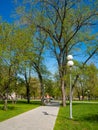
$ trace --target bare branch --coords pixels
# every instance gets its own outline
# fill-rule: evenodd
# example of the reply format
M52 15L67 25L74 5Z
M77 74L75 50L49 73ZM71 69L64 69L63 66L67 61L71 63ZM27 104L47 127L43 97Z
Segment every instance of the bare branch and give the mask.
M50 36L55 39L56 42L58 42L58 39L54 36L56 35L53 35L51 31L48 29L46 29L46 28L39 25L36 26L44 31Z

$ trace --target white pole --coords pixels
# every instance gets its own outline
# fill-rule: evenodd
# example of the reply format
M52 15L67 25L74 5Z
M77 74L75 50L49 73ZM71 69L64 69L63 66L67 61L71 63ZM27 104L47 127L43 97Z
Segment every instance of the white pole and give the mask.
M74 64L73 60L73 56L72 55L68 55L67 57L68 63L67 63L70 68L70 95L69 93L70 97L70 119L74 118L72 116L72 90L71 77L71 69Z
M70 69L70 119L72 119L72 91L71 78L71 67Z

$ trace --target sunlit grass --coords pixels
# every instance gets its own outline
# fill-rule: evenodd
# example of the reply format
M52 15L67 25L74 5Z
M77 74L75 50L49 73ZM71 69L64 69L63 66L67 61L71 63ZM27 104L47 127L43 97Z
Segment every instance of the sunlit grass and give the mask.
M73 117L72 121L70 118L69 120L69 105L66 106L68 107L60 107L59 113L58 115L54 129L55 130L98 130L98 103L73 103Z
M41 105L40 101L33 101L29 104L26 103L26 101L19 101L15 104L10 103L12 102L8 103L8 107L7 111L2 110L3 106L2 101L0 104L0 122L15 116L25 112L29 110L33 109Z

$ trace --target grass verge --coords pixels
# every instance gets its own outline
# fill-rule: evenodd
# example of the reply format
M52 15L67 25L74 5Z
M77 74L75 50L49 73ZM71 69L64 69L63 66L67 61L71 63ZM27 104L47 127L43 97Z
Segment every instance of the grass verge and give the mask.
M8 104L8 110L6 111L2 110L3 105L1 101L0 106L0 122L15 116L25 112L29 110L33 109L41 105L40 101L31 101L31 103L29 104L26 103L26 101L19 101L15 104L12 104L10 101Z
M69 120L69 105L68 103L67 107L60 107L60 108L56 122L54 129L55 130L98 130L98 103L73 103L73 117L72 121L70 118Z

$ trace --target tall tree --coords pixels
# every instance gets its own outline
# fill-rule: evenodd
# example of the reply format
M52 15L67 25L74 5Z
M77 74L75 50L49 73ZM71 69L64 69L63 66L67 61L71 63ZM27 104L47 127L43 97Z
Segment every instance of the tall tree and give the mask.
M98 4L97 1L92 2L82 1L74 0L76 1L66 0L61 0L63 1L57 0L52 0L48 1L44 0L41 0L40 3L42 4L43 12L42 14L44 18L44 22L40 24L39 21L36 24L39 29L44 31L48 36L50 40L49 46L53 53L56 58L58 65L60 80L61 86L63 107L64 106L66 105L65 95L65 91L66 83L63 76L67 74L67 55L71 53L72 53L76 55L75 49L80 49L80 52L83 53L83 49L85 50L85 54L87 54L87 58L82 62L84 62L82 67L84 67L84 66L87 62L98 50L98 46L96 41L97 35L89 32L92 31L91 26L95 25L97 24L98 14L97 8ZM77 75L74 84L79 76L80 75ZM92 46L91 47L91 48L88 47ZM85 35L84 33L85 30ZM89 52L88 54L86 53ZM92 4L93 2L93 6Z
M44 59L43 56L45 47L45 43L47 36L45 35L42 34L44 33L39 33L39 35L37 35L35 45L34 47L36 48L35 51L37 57L35 61L32 62L32 66L33 66L38 75L38 76L40 83L41 93L41 97L42 105L44 105L44 78L47 77L48 73L49 75L47 68L44 63Z
M35 57L33 50L33 46L32 37L33 33L30 29L26 27L22 28L18 27L15 31L13 38L15 51L15 60L19 63L18 70L18 74L25 80L24 84L25 83L26 88L27 102L30 103L30 80L32 72L31 70L32 68L31 63L34 59L35 58L34 55Z
M66 101L65 96L66 98L65 92L66 84L67 84L64 79L64 76L67 75L67 55L71 53L75 54L73 55L81 54L82 60L83 58L83 54L86 54L86 59L85 57L83 62L82 69L85 65L92 57L98 50L98 43L96 42L97 36L97 34L94 34L93 31L97 24L98 18L98 9L97 11L98 4L97 0L93 1L93 0L90 1L78 0L71 1L73 0L37 0L33 1L25 1L23 2L28 3L30 8L28 10L27 6L21 5L24 7L19 9L21 9L19 13L20 13L22 9L23 12L21 16L26 16L21 19L25 18L25 21L29 23L30 25L34 25L35 24L38 29L37 31L39 31L43 32L47 35L48 39L47 37L48 46L55 58L58 64L59 75L60 79L61 88L62 96L62 101L64 107L66 105ZM77 74L74 82L73 87L74 87L76 82L79 77L79 74ZM33 12L31 10L32 8Z
M45 43L47 38L47 34L43 33L43 31L39 31L36 27L34 23L32 14L34 10L32 12L32 2L28 1L26 1L24 0L21 6L18 6L18 8L16 10L17 15L20 16L20 22L19 20L20 25L24 25L25 27L25 25L33 30L34 30L35 33L34 34L32 40L33 38L33 45L34 43L33 49L32 47L34 53L35 53L36 58L33 60L32 61L32 66L36 72L37 72L40 83L41 93L42 104L44 104L44 86L43 79L47 73L48 72L46 67L44 63L44 57ZM26 5L28 3L30 3L27 5L31 8L28 9ZM40 20L40 19L39 16L37 20L39 20L42 22L42 20Z

